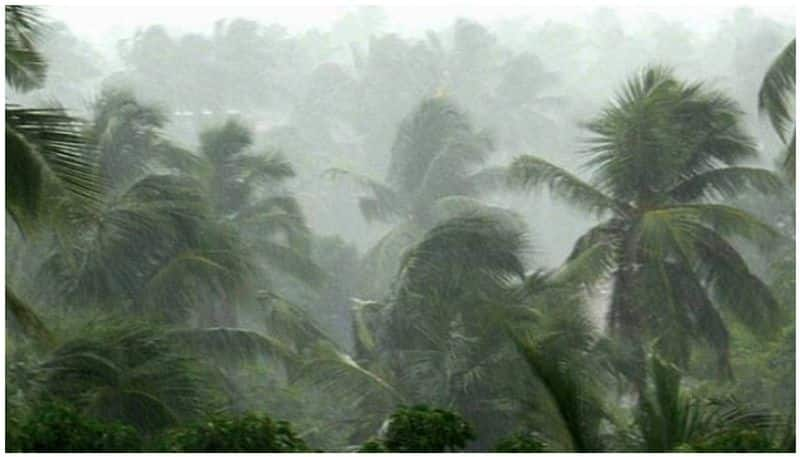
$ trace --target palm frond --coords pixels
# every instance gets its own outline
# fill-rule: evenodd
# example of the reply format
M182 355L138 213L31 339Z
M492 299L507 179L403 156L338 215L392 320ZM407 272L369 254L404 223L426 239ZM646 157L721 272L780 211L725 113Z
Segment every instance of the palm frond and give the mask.
M582 371L589 368L586 351L591 345L591 326L581 313L571 309L549 314L547 321L540 324L536 336L529 331L525 334L514 334L514 340L528 367L541 385L543 397L548 400L537 408L539 412L538 424L546 435L552 449L580 451L597 451L603 449L599 437L599 422L605 415L597 387L593 383L593 377Z
M412 194L419 189L435 158L445 153L450 159L442 161L457 170L463 170L466 164L481 162L491 148L491 144L486 137L473 129L466 115L448 100L440 97L425 99L419 106L402 121L398 129L392 149L387 181L393 188Z
M332 178L347 177L360 186L368 190L372 195L371 197L364 197L360 199L359 205L365 218L369 221L390 221L405 214L406 209L401 200L393 189L373 179L347 170L336 168L327 169L324 175Z
M617 257L623 234L619 227L621 221L613 219L610 221L593 227L576 241L572 251L568 257L566 262L555 276L554 281L566 284L574 283L589 286L593 285L605 276L609 274L619 260Z
M700 263L699 268L700 277L705 281L715 298L715 302L738 318L744 324L755 331L768 332L776 328L780 320L781 308L768 286L750 271L741 255L726 241L713 231L708 229L699 229L700 237L696 240L695 245Z
M69 339L51 353L40 367L47 391L52 395L80 406L86 413L102 419L120 421L146 431L157 431L180 420L190 420L198 418L206 392L194 362L178 353L175 346L163 331L151 323L124 321L120 319L102 319L91 323L81 330L80 336Z
M509 183L513 186L525 188L534 188L540 186L546 186L555 196L563 198L569 202L596 214L602 214L607 211L612 211L620 209L617 202L574 175L541 159L531 156L522 156L515 159L510 166Z
M54 337L37 313L34 311L30 305L21 299L8 287L6 287L6 318L10 325L10 329L18 328L21 333L47 346L54 343Z
M41 87L44 83L47 68L47 64L41 53L37 48L37 42L44 28L41 12L38 7L17 5L5 5L6 30L5 37L5 55L6 81L12 88L23 91L27 91Z
M291 247L271 241L265 240L252 247L254 251L263 256L268 260L270 266L275 268L303 281L311 286L318 287L328 279L328 275L307 255Z
M361 366L348 355L337 350L329 344L324 342L317 345L312 355L306 362L298 377L298 382L320 389L324 392L335 393L343 404L356 404L367 399L375 402L372 406L379 407L382 403L387 410L396 404L406 402L404 396L382 377Z
M498 218L477 215L450 219L433 228L426 234L424 239L404 256L401 266L402 288L415 293L423 294L435 287L441 286L447 289L459 286L458 282L483 276L491 280L503 282L524 278L525 270L521 257L527 247L524 233L517 230Z
M782 166L784 171L787 175L791 183L795 183L796 169L795 157L796 155L796 130L793 129L792 138L787 147L785 153L785 157Z
M263 290L258 293L257 297L266 309L266 328L268 332L300 351L307 347L315 344L319 341L332 341L327 332L322 329L311 315L306 310L282 297L268 291Z
M47 179L54 178L58 184L80 203L93 209L99 205L102 184L95 167L95 157L80 130L81 123L60 109L30 109L6 107L6 128L7 204L10 215L27 227L25 220L35 220L41 211L42 190Z
M716 232L725 237L735 235L764 246L779 240L783 237L776 229L758 219L746 211L726 205L708 203L710 204L684 204L676 208L687 210L696 215L698 221L709 226Z
M791 100L794 96L795 88L795 63L796 41L794 38L781 52L773 62L765 75L758 94L758 107L760 112L767 114L773 127L783 142L786 143L789 129L793 117L790 111Z
M779 177L768 170L758 168L740 167L728 167L715 169L695 175L672 188L669 192L670 196L680 202L687 202L703 198L709 199L732 198L744 192L755 191L767 195L771 195L780 191L784 186Z
M171 330L166 334L181 346L183 350L197 357L211 357L219 363L226 363L232 360L240 362L273 358L285 363L298 364L298 354L289 346L276 338L253 331L241 328L233 328L215 327L213 328L192 328Z

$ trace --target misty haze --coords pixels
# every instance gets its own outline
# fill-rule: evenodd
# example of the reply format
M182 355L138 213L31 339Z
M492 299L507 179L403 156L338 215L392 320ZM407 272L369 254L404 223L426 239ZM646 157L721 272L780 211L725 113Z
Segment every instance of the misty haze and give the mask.
M755 6L711 8L534 7L274 7L54 7L6 6L6 451L366 452L795 451L795 18L792 8Z

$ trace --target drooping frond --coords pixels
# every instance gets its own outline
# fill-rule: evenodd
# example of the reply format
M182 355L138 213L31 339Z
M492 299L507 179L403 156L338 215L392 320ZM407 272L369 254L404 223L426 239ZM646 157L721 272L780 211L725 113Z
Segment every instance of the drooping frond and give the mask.
M66 240L63 249L78 259L77 268L73 265L65 265L70 271L64 272L72 278L73 287L72 294L86 304L102 303L110 297L135 296L164 263L181 252L197 247L204 233L201 229L206 213L205 203L197 185L193 180L170 175L153 175L138 181L123 194L111 200L96 217L87 220L87 229L72 240Z
M252 132L244 125L240 122L234 119L229 119L223 125L204 130L200 135L200 150L202 154L217 164L221 164L230 158L241 153L253 143Z
M267 331L278 338L299 351L320 341L331 341L331 339L306 310L282 297L271 292L263 290L258 293L258 298L265 308L266 318L265 322Z
M55 397L69 401L81 407L85 413L101 419L119 421L146 431L159 431L182 420L191 420L198 417L206 393L193 360L180 354L165 333L151 323L116 320L99 320L91 323L81 330L80 336L68 340L55 350L40 367L48 392Z
M47 180L53 178L62 188L84 206L97 207L102 186L95 167L95 157L85 138L80 132L80 123L60 109L30 109L6 107L6 153L7 199L8 211L16 221L28 228L27 220L35 221L40 211L43 188Z
M500 219L484 216L475 215L454 218L446 221L430 230L422 241L404 256L400 273L403 278L403 288L416 293L421 293L434 287L454 288L460 286L457 282L484 276L495 281L505 282L517 278L524 279L525 270L521 257L527 247L524 233L518 231Z
M167 334L170 338L174 338L181 348L196 357L212 358L219 363L227 363L233 360L239 362L275 358L283 363L298 364L298 354L290 347L276 338L250 330L239 328L232 328L216 327L214 328L191 328L170 330Z
M375 323L376 317L385 309L386 305L376 301L366 300L362 300L355 298L350 298L353 303L352 309L353 321L353 329L355 344L355 354L357 358L369 358L373 357L378 346L377 337L375 333Z
M359 269L361 280L359 291L368 298L383 299L387 291L391 289L391 285L395 278L400 267L402 257L424 234L424 230L412 221L408 221L397 225L391 229L371 248L365 254Z
M54 338L51 332L30 305L18 297L10 288L6 287L6 318L10 329L18 329L23 334L45 345L49 345L54 342Z
M796 169L795 157L796 155L796 131L793 131L791 140L788 145L785 152L785 158L782 165L784 171L789 178L790 182L795 183Z
M307 283L315 287L321 286L323 282L328 279L328 275L305 254L298 251L294 248L275 242L265 240L252 247L255 252L269 261L269 265Z
M593 341L591 325L580 313L571 308L559 310L555 307L535 329L522 334L514 334L514 340L527 365L541 386L542 402L537 401L537 424L546 435L552 449L578 451L598 451L602 449L598 428L600 420L605 416L600 395L594 383L598 374L586 372L590 365L587 352Z
M700 229L700 235L695 244L700 264L700 276L710 288L712 295L720 306L729 311L744 324L755 331L768 332L776 328L779 322L781 311L780 305L767 285L750 271L741 255L727 242L712 230Z
M220 246L216 250L190 249L176 253L147 278L146 282L134 298L137 311L142 311L152 316L161 316L172 322L176 322L186 319L194 313L202 313L204 308L217 306L222 301L226 302L223 306L236 306L237 296L230 296L247 281L252 266L246 263L246 259L239 250L227 250Z
M336 395L340 402L345 405L358 403L367 399L376 402L372 405L379 408L379 402L388 408L395 404L403 403L407 400L388 382L380 376L361 366L348 355L337 350L328 343L321 342L316 347L298 375L298 381Z
M764 78L758 96L758 107L761 112L767 114L773 127L783 142L787 142L788 132L794 115L790 112L791 102L795 92L795 67L796 39L793 39L781 52L771 65Z
M436 97L424 100L400 125L392 149L387 181L392 187L406 193L414 193L421 187L425 177L429 172L436 157L448 156L445 161L453 170L462 170L469 164L479 164L491 149L491 143L486 136L474 130L466 115L445 98Z
M242 171L241 177L246 185L257 180L265 180L273 183L282 181L295 176L295 172L290 162L284 158L281 154L276 151L272 151L262 155L240 155L235 157L235 167Z
M574 175L544 160L531 156L522 156L515 159L510 167L509 182L512 186L526 188L534 188L540 186L546 186L556 196L562 198L575 205L597 214L621 209L616 201Z
M44 27L39 7L24 5L5 5L5 21L6 25L5 40L5 58L6 80L10 87L23 91L27 91L41 87L44 83L47 67L46 61L36 46L41 33Z
M669 196L680 202L689 202L703 198L711 200L723 198L732 198L746 192L754 191L769 195L779 192L784 186L779 177L765 169L745 167L727 167L715 169L695 175L681 182L669 191Z
M568 257L566 262L553 279L557 282L567 284L593 285L611 272L619 260L618 255L624 233L620 227L621 221L616 218L610 221L593 227L576 241L572 251Z
M359 202L359 205L363 215L369 221L390 221L405 214L406 209L403 202L393 189L373 179L347 170L337 168L333 168L326 171L324 175L334 178L342 176L349 178L362 187L366 189L371 193L371 197L362 197Z

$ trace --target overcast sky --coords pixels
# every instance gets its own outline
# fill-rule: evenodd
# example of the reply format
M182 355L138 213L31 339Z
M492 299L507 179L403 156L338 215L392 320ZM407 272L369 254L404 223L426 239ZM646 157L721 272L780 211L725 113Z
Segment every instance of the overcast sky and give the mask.
M548 19L581 22L595 7L606 6L614 8L627 26L635 24L637 19L652 13L683 22L696 29L707 29L725 17L730 17L732 11L741 6L750 7L755 13L789 24L794 24L796 8L792 2L761 2L757 0L705 1L616 1L601 2L552 1L548 2L527 2L515 5L499 2L493 4L470 2L397 2L387 1L380 3L389 18L388 30L401 32L420 31L450 24L455 17L467 17L486 23L508 18L528 16L534 24ZM50 18L63 21L80 36L94 41L113 36L125 35L139 27L154 24L163 24L176 31L210 31L213 23L220 18L243 17L266 23L279 23L293 33L316 27L326 29L337 19L357 6L335 2L321 5L311 2L295 1L292 6L276 4L244 5L238 6L218 2L190 5L163 6L155 2L142 2L137 6L106 5L102 6L70 6L62 5L47 7Z

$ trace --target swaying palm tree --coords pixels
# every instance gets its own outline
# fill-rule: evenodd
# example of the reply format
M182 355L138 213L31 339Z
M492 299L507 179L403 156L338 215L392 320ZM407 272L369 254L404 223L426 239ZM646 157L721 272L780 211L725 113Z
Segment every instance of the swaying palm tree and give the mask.
M674 360L686 362L692 338L703 338L717 351L720 370L729 374L726 318L737 317L754 330L772 329L778 321L778 304L767 286L749 270L747 264L728 240L733 236L760 243L776 236L775 231L744 211L717 202L745 191L774 192L781 188L780 179L767 170L737 165L743 160L757 155L753 142L741 129L739 109L731 99L698 83L687 83L677 80L669 69L658 67L646 69L629 81L613 103L585 126L593 135L585 152L593 175L589 184L569 172L533 156L518 157L511 166L510 183L523 188L547 186L555 194L606 219L578 239L563 268L588 286L609 278L613 286L607 318L611 332L640 347L644 339L664 336L662 350Z
M478 213L449 219L435 226L403 256L396 281L396 288L386 304L363 301L354 313L358 364L375 375L368 384L368 377L361 377L366 386L374 386L363 393L347 392L348 402L355 404L361 423L352 439L362 439L374 433L383 417L400 402L423 403L457 410L479 429L477 446L486 446L506 432L518 411L512 392L529 392L525 386L533 381L531 375L520 375L518 365L521 360L513 342L507 335L507 322L530 323L533 312L521 297L520 288L524 282L525 272L522 259L526 245L524 231L519 222L507 214L492 216ZM316 374L324 388L348 390L344 375L322 366Z
M493 148L487 133L474 129L465 113L443 97L434 97L423 101L399 126L391 152L391 158L385 183L341 169L330 169L329 174L349 176L371 193L359 199L361 212L367 220L397 224L367 253L364 268L368 295L379 298L384 294L396 272L401 253L421 238L424 233L436 223L466 211L471 211L482 205L474 198L497 178L498 172L493 168L480 169Z
M793 123L793 118L791 110L795 96L795 55L796 41L794 38L778 56L767 71L758 94L758 105L761 112L766 112L775 130L783 143L787 144L789 129ZM795 170L796 128L792 128L792 135L787 147L783 167L792 182L795 178Z
M96 207L102 187L84 137L81 133L81 123L61 109L27 108L6 105L6 209L11 218L23 233L29 233L43 226L64 223L53 216L45 220L46 196L55 193L64 194L74 202L88 208ZM35 7L6 5L5 9L6 19L6 80L11 90L26 91L42 86L47 66L35 44L43 26L40 11ZM32 307L7 287L6 296L9 300L8 314L26 334L45 338L48 333Z

